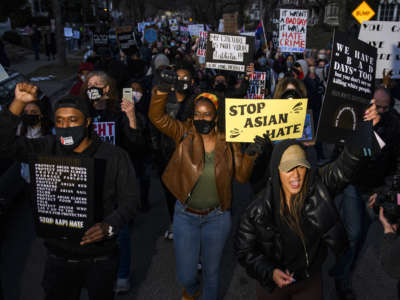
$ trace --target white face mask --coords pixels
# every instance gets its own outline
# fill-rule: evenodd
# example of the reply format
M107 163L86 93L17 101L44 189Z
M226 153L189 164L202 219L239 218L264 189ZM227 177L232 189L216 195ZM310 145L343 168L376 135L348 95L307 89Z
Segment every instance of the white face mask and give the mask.
M85 75L81 75L80 77L82 82L85 82L86 78Z
M133 99L135 103L135 104L139 102L141 99L143 95L143 94L137 91L133 91L132 94Z

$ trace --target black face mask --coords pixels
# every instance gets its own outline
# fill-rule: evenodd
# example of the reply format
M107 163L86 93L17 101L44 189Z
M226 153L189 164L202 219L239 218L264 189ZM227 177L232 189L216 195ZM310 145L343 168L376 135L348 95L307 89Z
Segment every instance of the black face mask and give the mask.
M21 117L22 121L25 126L29 126L31 127L38 124L40 121L40 117L39 115L35 115L23 114Z
M193 123L197 131L201 134L209 134L216 124L214 120L210 121L204 120L194 120Z
M102 97L104 93L103 92L103 88L96 87L86 88L86 94L89 100L94 101L98 101Z
M55 134L62 147L66 150L71 151L78 147L79 145L87 135L87 130L86 126L82 125L83 126L67 127L65 128L55 127Z
M183 94L187 94L189 92L190 88L190 81L182 80L178 80L176 83L176 88L177 92Z
M215 90L219 92L224 92L226 88L225 84L223 83L217 83L215 87Z

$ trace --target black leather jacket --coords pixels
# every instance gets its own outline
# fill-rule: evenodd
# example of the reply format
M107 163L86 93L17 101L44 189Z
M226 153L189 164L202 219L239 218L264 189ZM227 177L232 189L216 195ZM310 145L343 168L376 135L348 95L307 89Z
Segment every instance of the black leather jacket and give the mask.
M267 290L272 291L276 286L272 278L273 270L277 268L285 270L286 266L283 265L283 252L288 250L283 248L285 237L281 233L282 224L279 212L279 204L274 201L272 179L268 183L264 196L257 199L251 203L242 216L236 236L234 245L236 254L240 263L246 270L249 276L259 281ZM314 257L314 261L317 265L314 270L320 267L326 256L326 245L330 247L336 255L341 255L347 248L347 237L343 226L340 222L337 212L333 203L334 195L340 192L352 178L359 166L361 160L345 149L337 160L319 169L309 171L308 190L303 210L303 215L313 232L318 232L321 241L314 240L313 242L321 244L325 250L319 253L320 258ZM304 263L305 270L297 273L296 280L307 278L308 270ZM310 232L303 230L306 239Z

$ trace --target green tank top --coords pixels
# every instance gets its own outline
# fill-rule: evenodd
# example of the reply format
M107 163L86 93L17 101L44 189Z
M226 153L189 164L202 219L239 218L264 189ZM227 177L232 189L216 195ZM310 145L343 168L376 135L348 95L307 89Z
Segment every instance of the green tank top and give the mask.
M190 208L201 210L214 208L219 205L219 200L216 183L215 177L214 158L214 151L209 153L205 152L205 159L204 168L195 186L187 203Z

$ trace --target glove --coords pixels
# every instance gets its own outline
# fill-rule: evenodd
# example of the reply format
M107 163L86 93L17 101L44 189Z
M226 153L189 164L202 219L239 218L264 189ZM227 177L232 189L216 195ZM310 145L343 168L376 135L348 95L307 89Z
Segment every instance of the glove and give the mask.
M167 93L171 92L175 90L175 85L177 81L177 75L175 71L168 69L164 69L166 70L161 71L160 76L160 83L158 86L158 90L161 92L167 92Z
M359 128L355 131L353 135L349 137L346 141L346 146L350 152L354 155L358 157L372 157L379 152L379 146L374 135L372 127L372 121L364 122L366 121L360 123Z
M254 143L251 143L244 152L248 154L248 155L253 156L256 154L262 154L263 152L268 150L270 152L272 149L272 144L267 134L263 134L263 137L257 136L254 138Z

